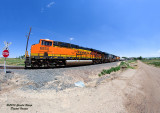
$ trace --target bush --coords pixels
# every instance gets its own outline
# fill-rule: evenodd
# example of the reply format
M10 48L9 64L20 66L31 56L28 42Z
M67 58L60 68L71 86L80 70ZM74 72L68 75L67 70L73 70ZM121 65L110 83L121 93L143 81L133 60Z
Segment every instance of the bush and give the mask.
M102 72L98 75L101 76L106 74L110 74L111 72L115 72L120 70L120 66L116 66L118 67L111 67L111 68L107 70L103 69Z
M99 77L103 75L99 74L98 74Z
M103 69L101 73L97 75L99 76L99 77L103 75L112 73L113 72L119 71L121 68L121 67L132 68L132 69L134 68L130 66L129 63L123 62L121 62L119 66L115 67L111 67L111 68L107 70Z

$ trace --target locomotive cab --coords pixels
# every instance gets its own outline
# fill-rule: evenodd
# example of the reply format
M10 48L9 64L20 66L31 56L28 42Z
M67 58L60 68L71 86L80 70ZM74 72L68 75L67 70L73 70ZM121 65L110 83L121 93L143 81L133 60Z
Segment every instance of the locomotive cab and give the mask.
M38 57L47 56L52 53L49 52L52 52L53 46L53 41L48 39L41 39L38 44L32 45L31 48L31 58Z
M42 60L40 59L48 59L50 53L51 54L52 54L53 48L53 41L48 39L40 39L39 43L37 44L33 44L31 47L31 52L30 57L28 56L27 58L26 56L25 67L32 65L31 66L35 65L33 66L38 66L36 65L41 66L42 64Z

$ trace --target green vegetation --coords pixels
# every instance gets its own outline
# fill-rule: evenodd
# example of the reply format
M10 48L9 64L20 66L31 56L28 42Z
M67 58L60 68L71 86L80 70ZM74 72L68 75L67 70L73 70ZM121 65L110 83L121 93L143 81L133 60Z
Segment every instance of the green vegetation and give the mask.
M136 61L135 60L131 60L126 62L121 62L119 66L122 68L127 68L134 69L134 67L130 66L130 63L136 63Z
M141 55L140 57L137 58L140 60L142 60L143 59Z
M16 58L22 59L25 59L25 55L23 55Z
M24 59L14 58L6 58L6 65L10 65L19 66L24 66L25 65L24 62L25 60ZM0 64L4 64L4 58L1 58L0 60Z
M127 61L130 65L130 63L136 63L138 61L136 60L129 60Z
M107 74L110 74L111 72L115 72L120 70L120 66L116 66L118 67L113 67L107 70L103 69L101 73L100 72L99 76Z
M123 57L121 58L128 59L128 57L127 57Z
M111 67L111 68L107 70L103 69L101 73L97 75L99 76L99 77L103 75L112 73L113 72L119 71L120 69L129 68L134 69L134 68L130 66L128 62L121 62L119 66L115 67ZM132 60L132 63L134 61L135 63L135 60ZM130 62L131 62L131 61L130 60Z
M131 63L132 63L136 61L137 60L129 60L126 62Z
M146 59L141 61L147 64L153 65L157 67L160 67L160 59L154 59L148 60Z

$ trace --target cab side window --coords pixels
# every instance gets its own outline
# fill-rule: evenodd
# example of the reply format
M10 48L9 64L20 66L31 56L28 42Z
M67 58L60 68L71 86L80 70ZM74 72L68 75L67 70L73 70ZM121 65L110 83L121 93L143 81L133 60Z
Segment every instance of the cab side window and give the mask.
M46 41L42 41L41 45L42 44L43 45L52 46L52 42Z
M58 46L58 42L54 41L53 45L56 46Z

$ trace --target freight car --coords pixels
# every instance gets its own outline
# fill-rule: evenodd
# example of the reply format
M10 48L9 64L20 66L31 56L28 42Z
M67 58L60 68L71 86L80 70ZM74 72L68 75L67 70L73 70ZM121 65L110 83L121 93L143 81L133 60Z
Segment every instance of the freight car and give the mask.
M65 66L66 64L66 60L92 60L93 64L103 63L107 62L111 62L119 60L120 57L104 52L90 48L87 48L83 47L73 44L63 42L55 41L47 39L40 39L39 43L31 46L31 51L30 56L29 58L28 52L27 50L25 54L26 58L25 63L25 67L31 66L32 67L46 67L63 66L61 65Z

